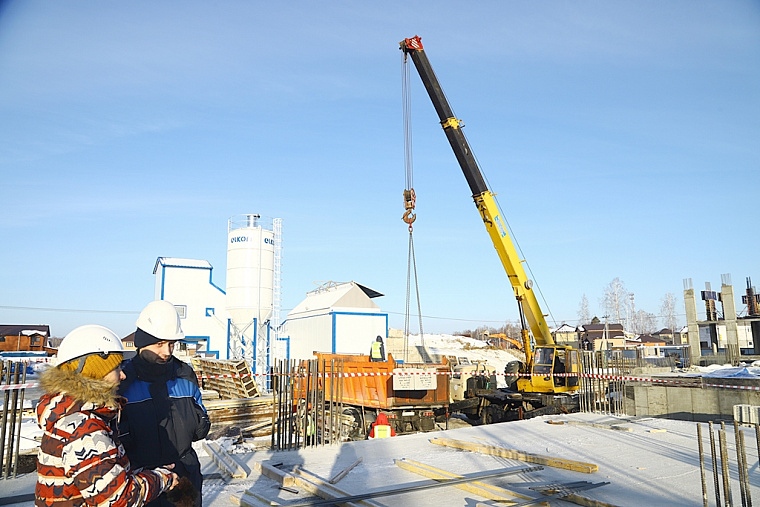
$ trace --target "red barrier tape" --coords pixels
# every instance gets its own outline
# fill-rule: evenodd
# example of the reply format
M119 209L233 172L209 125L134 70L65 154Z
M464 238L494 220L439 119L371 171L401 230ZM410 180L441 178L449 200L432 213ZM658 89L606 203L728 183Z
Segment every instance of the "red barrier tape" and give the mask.
M633 377L602 374L587 374L555 373L553 377L579 377L593 379L634 381L661 384L685 384L695 387L705 387L760 391L760 386L729 385L708 383L696 384L692 381L643 377ZM346 377L350 378L361 377L377 377L398 375L399 376L424 375L453 375L455 372L444 372L365 372L335 373L336 378ZM198 379L225 378L256 377L276 376L281 375L307 378L302 374L292 374L279 373L275 374L234 374L212 375L198 375ZM38 387L39 383L26 383L23 384L0 385L0 391ZM495 376L546 377L546 374L512 374L508 375L500 373ZM334 374L327 373L318 375L323 378L332 378ZM479 374L471 374L475 377Z

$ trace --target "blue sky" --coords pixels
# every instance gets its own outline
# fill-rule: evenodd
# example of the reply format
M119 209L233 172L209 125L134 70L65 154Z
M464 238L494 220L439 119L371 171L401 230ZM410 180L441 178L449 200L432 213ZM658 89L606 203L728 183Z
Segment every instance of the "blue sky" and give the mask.
M124 335L132 331L138 313L153 297L153 266L158 256L206 259L214 266L214 283L225 287L226 221L235 214L254 213L283 219L283 316L321 281L357 281L386 295L375 302L390 315L391 327L404 327L408 233L402 221L404 174L400 39L420 34L428 56L528 262L552 323L577 323L579 303L585 293L592 314L601 315L604 289L617 276L635 296L636 308L658 315L663 295L674 292L683 313L683 279L691 277L697 291L707 282L719 290L722 273L731 273L736 293L742 295L748 275L760 282L756 228L760 134L760 5L757 1L527 2L506 1L328 2L192 1L52 2L0 1L0 164L3 206L0 216L0 321L7 324L49 324L53 335L62 336L78 324L101 323ZM416 71L411 69L414 174L418 213L414 234L425 332L451 332L518 319L511 289Z

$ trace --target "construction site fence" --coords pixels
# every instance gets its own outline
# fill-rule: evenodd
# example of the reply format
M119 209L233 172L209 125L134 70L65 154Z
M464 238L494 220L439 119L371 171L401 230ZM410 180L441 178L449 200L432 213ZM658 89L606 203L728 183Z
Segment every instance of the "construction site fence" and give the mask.
M288 360L279 361L273 368L271 383L273 390L273 412L271 449L282 450L304 447L312 447L336 444L346 439L352 417L347 425L343 413L343 389L342 382L329 382L329 378L338 378L343 376L343 360L321 360L316 359L308 361Z
M18 471L19 454L25 387L32 387L26 384L26 363L21 361L2 360L0 364L0 384L3 388L3 405L0 411L0 479L16 478Z

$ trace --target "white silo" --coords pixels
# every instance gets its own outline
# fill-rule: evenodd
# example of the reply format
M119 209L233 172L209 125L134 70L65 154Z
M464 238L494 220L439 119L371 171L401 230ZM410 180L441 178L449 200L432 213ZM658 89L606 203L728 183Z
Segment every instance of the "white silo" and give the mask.
M279 250L280 240L273 227L275 223L279 226L279 219L273 219L255 214L232 216L228 221L228 238L226 288L226 308L230 319L228 358L245 358L252 366L255 373L264 373L268 365L269 322L274 312L275 292L279 286Z

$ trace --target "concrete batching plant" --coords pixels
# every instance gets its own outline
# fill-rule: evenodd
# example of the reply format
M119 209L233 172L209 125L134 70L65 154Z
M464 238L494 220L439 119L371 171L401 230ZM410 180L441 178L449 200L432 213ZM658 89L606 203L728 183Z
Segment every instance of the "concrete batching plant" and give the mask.
M226 311L229 317L229 333L228 356L232 358L245 358L255 366L255 372L265 372L268 365L269 345L272 338L273 322L276 326L275 301L279 295L280 263L281 255L279 231L281 220L262 217L256 213L231 217L228 222Z
M256 373L266 373L271 360L270 345L276 341L276 331L279 321L282 250L281 245L281 219L264 217L257 214L247 214L229 218L227 230L227 289L223 290L212 282L212 265L207 261L165 257L159 257L155 265L155 298L172 302L179 311L186 336L185 343L191 353L223 359L245 359ZM264 382L264 377L257 376L257 381Z

